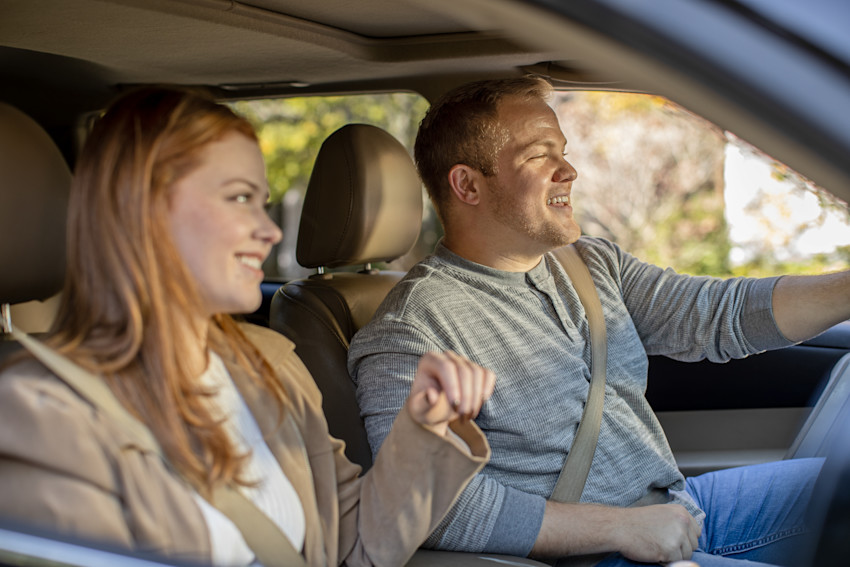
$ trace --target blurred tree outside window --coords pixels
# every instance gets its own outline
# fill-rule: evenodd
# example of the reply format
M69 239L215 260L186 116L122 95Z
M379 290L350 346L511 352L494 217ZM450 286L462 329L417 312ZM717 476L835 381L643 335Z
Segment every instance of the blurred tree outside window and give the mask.
M790 273L815 273L844 269L850 265L850 216L847 205L738 138L661 97L627 92L558 92L551 103L567 139L567 158L579 173L572 191L575 214L585 234L608 238L642 260L689 274L727 276L760 276Z
M684 273L722 276L815 273L843 269L850 265L850 216L847 205L741 140L662 97L629 93L578 91L558 91L551 102L567 139L567 158L579 173L571 192L575 215L585 235L606 237L640 259ZM320 96L235 102L232 107L250 120L257 130L266 160L272 195L269 214L283 227L284 239L266 265L269 279L293 279L313 272L298 266L294 258L301 204L320 145L328 135L347 123L368 123L386 129L411 151L419 123L429 106L424 98L411 92L344 96ZM413 250L388 268L406 270L431 251L443 232L423 190L425 208L422 233Z

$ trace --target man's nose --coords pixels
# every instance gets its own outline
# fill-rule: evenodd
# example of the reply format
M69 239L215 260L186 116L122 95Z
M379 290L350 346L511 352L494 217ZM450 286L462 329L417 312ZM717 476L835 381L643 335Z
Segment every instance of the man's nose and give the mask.
M561 168L560 166L557 172L556 171L555 181L562 182L570 182L574 181L577 177L577 172L575 168L564 158Z

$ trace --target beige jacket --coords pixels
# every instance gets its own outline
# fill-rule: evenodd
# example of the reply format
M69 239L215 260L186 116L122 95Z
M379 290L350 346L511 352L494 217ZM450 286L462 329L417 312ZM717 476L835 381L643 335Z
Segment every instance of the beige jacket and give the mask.
M31 359L0 373L0 517L94 541L181 558L209 561L211 548L205 522L193 498L191 488L170 473L153 448L81 398L41 364ZM342 442L329 436L321 405L321 396L308 372L294 352L294 345L275 331L246 325L244 331L262 350L282 380L291 399L290 416L275 430L278 415L273 404L232 361L225 360L235 383L268 440L268 444L302 501L306 523L304 554L309 565L403 565L448 510L464 485L482 468L490 453L481 431L472 422L456 430L471 448L472 456L456 444L417 425L405 411L401 412L371 471L359 478L360 467L344 458Z

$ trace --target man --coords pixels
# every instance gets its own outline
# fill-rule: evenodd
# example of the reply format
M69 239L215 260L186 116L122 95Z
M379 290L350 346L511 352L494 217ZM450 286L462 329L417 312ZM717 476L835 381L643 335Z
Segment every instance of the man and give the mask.
M348 360L373 450L378 450L407 394L418 356L427 351L452 349L497 373L496 391L476 419L492 444L492 460L469 486L425 545L436 548L561 558L611 552L604 565L673 561L694 556L703 567L738 562L721 555L766 562L795 561L788 549L798 549L806 500L821 464L816 460L790 461L683 479L662 431L645 398L648 354L661 354L684 360L739 358L806 339L849 317L850 273L810 277L722 280L684 276L642 263L606 240L581 237L569 197L577 172L565 159L566 141L547 99L552 90L544 80L524 78L472 83L447 94L433 106L420 127L415 150L417 166L445 228L445 237L433 255L416 265L392 291L372 321L353 340ZM599 440L580 504L547 501L571 446L587 398L590 376L589 328L574 287L551 251L572 242L590 270L604 309L608 342L607 384ZM668 503L628 507L658 488Z

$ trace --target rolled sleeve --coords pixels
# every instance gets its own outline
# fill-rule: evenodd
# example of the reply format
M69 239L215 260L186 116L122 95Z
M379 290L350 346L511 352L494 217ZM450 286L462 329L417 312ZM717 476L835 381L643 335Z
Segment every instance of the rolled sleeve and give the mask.
M781 332L776 324L772 308L773 290L780 277L770 277L753 281L748 291L742 324L742 330L748 342L759 352L789 346L794 343L788 340Z
M546 501L543 497L529 494L507 487L505 493L500 511L484 550L485 552L527 557L537 539L542 524Z

